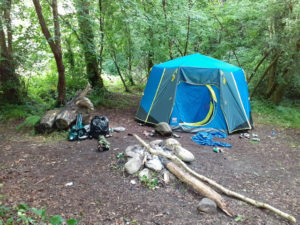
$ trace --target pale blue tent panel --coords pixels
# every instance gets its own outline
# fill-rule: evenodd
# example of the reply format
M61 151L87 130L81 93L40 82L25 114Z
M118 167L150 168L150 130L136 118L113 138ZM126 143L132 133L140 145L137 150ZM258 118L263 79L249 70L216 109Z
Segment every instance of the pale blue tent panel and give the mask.
M154 67L165 68L177 68L178 66L183 67L193 67L200 68L221 69L225 71L231 71L229 72L235 71L240 69L240 68L225 62L206 56L197 53L194 54L182 57L162 63L154 66Z

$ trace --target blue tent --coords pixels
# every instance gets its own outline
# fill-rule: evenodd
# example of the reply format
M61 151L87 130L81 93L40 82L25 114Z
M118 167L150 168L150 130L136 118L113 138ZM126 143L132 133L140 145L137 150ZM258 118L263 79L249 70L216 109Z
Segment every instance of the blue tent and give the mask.
M219 130L230 133L238 130L251 129L252 125L251 112L247 83L244 71L240 68L213 58L196 53L159 64L153 67L150 74L136 116L138 120L148 123L156 124L160 122L168 122L174 130L179 130L191 132L197 132L202 130L213 129Z

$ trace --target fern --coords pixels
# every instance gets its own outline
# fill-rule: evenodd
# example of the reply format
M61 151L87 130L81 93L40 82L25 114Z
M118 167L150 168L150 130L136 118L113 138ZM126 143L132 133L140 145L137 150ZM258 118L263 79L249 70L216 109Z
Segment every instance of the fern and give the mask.
M23 123L19 124L16 128L16 130L18 130L24 127L28 128L32 128L33 127L39 122L40 118L40 116L34 115L27 117Z

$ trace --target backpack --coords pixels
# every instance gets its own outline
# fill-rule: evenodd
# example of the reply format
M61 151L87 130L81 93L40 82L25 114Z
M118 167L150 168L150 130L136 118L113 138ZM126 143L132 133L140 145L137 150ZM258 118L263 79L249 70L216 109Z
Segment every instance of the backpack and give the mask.
M82 116L81 114L77 114L76 120L76 124L72 126L72 127L69 132L68 136L68 140L70 141L83 140L87 138L88 136L88 130L87 126L84 126L82 122Z
M94 138L98 139L99 137L99 135L104 135L104 136L109 134L109 121L107 117L105 116L95 116L91 121L90 125L90 129L89 136L90 138Z

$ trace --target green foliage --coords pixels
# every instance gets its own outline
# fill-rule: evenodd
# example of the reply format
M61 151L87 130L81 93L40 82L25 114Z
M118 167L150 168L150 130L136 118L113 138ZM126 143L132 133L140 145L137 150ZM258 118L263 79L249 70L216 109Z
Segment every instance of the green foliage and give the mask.
M35 126L39 121L41 117L39 116L33 115L28 117L27 117L23 123L19 124L16 128L18 130L25 127L26 128L31 128Z
M147 176L145 175L140 178L142 179L140 179L143 184L148 188L152 190L154 190L158 188L158 179L157 177L153 178L149 179L151 178L147 178Z
M13 224L32 225L36 224L37 225L44 225L48 224L53 225L59 225L63 224L64 220L61 216L57 215L53 216L48 216L45 207L40 209L32 208L31 208L26 204L22 203L17 206L12 208L11 208L3 206L0 206L0 224L13 225ZM68 220L67 221L66 225L76 225L78 224L78 220L72 218Z
M285 101L282 105L278 106L268 101L260 99L256 99L258 100L252 100L251 103L252 110L254 113L255 119L254 117L254 122L265 124L271 124L284 127L289 127L300 128L300 102L295 102Z

